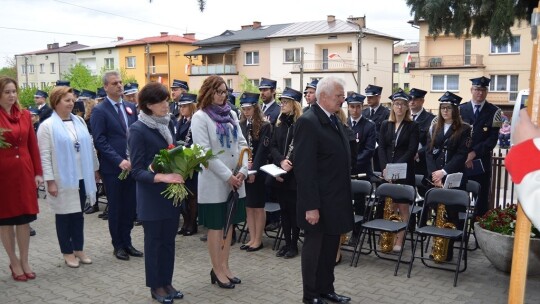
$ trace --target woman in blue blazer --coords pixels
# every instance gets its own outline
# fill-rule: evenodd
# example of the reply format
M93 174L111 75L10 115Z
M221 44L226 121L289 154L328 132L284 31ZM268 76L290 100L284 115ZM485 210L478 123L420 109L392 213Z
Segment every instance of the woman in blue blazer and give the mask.
M137 198L137 212L139 220L143 222L144 234L146 285L151 288L151 297L162 303L172 303L173 299L183 299L183 294L172 286L175 254L175 238L179 224L180 208L173 206L172 199L167 199L161 194L170 183L184 183L182 176L178 174L163 174L150 172L148 168L154 157L161 149L165 149L173 145L175 137L174 130L174 123L168 114L168 105L169 93L166 87L158 83L150 83L139 92L139 106L141 111L137 122L131 125L129 131L128 144L132 167L131 175L136 180Z

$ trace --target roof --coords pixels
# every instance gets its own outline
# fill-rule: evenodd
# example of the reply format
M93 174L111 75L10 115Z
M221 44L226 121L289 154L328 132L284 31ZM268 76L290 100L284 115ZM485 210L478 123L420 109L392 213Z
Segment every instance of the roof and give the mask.
M227 53L240 47L240 45L227 45L229 46L209 47L199 47L198 49L185 53L184 56L206 55L213 54L222 54Z
M88 51L93 50L106 49L113 48L120 44L130 42L134 40L121 40L119 41L114 41L107 43L87 47L76 50L79 51Z
M419 42L411 42L413 43L399 44L394 46L394 55L397 55L405 53L419 53Z
M176 43L191 44L197 41L196 39L189 38L176 35L162 35L158 36L148 37L138 39L123 43L118 44L115 46L124 46L143 45L147 44L168 43Z
M358 33L359 29L358 24L336 19L335 21L329 22L326 20L303 22L293 23L279 31L269 36L268 38L288 37L299 36L308 36L312 35L333 34ZM400 41L404 39L395 37L367 28L362 28L362 32L365 34L377 36L396 41Z
M197 41L192 44L196 46L211 45L230 43L237 43L243 41L249 41L256 40L265 39L274 33L292 24L280 24L278 25L261 26L256 28L250 27L249 28L236 31L228 30L224 31L222 34L206 39Z
M71 42L73 43L68 43L67 45L60 47L47 49L19 54L22 55L36 55L45 54L64 53L73 53L73 52L82 48L88 47L87 45L83 45L76 42Z

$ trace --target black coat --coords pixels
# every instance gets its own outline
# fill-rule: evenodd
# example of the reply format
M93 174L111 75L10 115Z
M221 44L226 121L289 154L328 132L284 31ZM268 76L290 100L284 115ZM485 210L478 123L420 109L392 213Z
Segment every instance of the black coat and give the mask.
M367 118L374 122L376 126L376 133L377 139L380 137L378 137L382 123L382 122L388 119L390 114L390 110L381 104L378 109L377 109L372 117L370 113L371 109L369 106L363 109L362 114L362 116Z
M177 123L176 128L176 141L182 141L190 147L193 142L191 132L191 120L188 120L184 121L184 119L180 119Z
M430 126L432 121L435 117L435 115L423 109L420 115L416 118L416 122L419 126L419 142L422 146L418 151L419 157L415 167L415 174L427 175L426 158L426 152L428 140L428 134Z
M297 214L298 226L304 230L315 231L330 235L338 235L352 230L354 225L351 191L350 170L350 152L348 140L342 124L338 124L336 129L329 118L319 105L315 104L297 120L294 135L294 173L297 178ZM320 218L318 223L314 225L309 224L305 219L306 211L315 209L319 211Z
M375 123L362 115L357 124L352 128L352 121L349 117L348 123L351 127L353 132L353 144L355 148L350 150L355 152L352 156L352 174L366 173L369 176L373 174L372 162L372 158L375 151L376 137Z
M385 169L388 163L407 163L407 175L405 180L399 180L396 182L415 186L415 180L414 157L416 154L418 148L419 136L419 131L418 124L413 121L403 121L401 129L395 147L393 144L395 133L395 123L387 120L382 123L379 138L379 147L378 151L381 170Z
M293 141L294 129L293 115L281 115L279 118L281 122L279 126L275 126L272 137L270 154L274 165L280 167L282 162L286 157L289 152L291 141ZM279 188L286 188L290 190L296 190L297 185L293 169L287 173L281 176L284 180L283 182L279 182L272 177L272 186ZM293 147L289 160L292 162L294 154L294 142ZM293 167L294 169L294 162Z
M46 104L40 109L38 109L39 123L41 123L52 115L53 110L52 109L48 104Z
M440 130L435 136L435 141L433 147L431 147L431 142L432 138L430 132L428 132L428 144L426 152L427 174L427 178L431 181L431 176L434 171L444 169L448 175L449 174L460 172L464 173L466 160L468 156L471 137L471 126L467 124L462 124L462 130L458 138L451 139L453 131L450 127L445 135L444 130ZM461 182L461 187L465 187L468 178L464 175Z
M476 154L476 159L481 159L484 168L486 173L491 172L491 160L492 152L497 143L499 130L502 125L502 111L497 107L486 101L482 109L481 109L478 121L475 121L473 107L471 101L460 105L459 109L462 119L473 127L473 131L471 148Z

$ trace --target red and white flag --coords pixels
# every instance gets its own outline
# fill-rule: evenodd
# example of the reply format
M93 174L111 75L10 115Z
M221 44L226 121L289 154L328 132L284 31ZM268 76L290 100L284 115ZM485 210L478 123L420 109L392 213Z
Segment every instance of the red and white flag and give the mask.
M406 56L404 64L404 68L407 68L409 63L412 62L412 57L409 51L407 55L408 56Z

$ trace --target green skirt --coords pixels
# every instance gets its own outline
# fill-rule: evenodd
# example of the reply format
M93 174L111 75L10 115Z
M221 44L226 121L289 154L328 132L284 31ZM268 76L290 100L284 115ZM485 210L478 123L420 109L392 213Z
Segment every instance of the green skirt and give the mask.
M198 216L199 224L209 229L216 230L222 230L225 225L225 216L227 209L227 202L211 204L198 204ZM236 206L236 211L233 218L232 224L237 224L245 221L246 217L245 198L238 199Z

